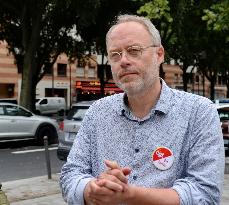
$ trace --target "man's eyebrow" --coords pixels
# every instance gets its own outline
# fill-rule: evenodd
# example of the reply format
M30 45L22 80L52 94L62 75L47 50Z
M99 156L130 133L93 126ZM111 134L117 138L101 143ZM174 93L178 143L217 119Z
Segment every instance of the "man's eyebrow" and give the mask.
M124 48L124 49L128 49L128 48L136 46L141 47L142 47L140 44L136 43L129 45ZM115 49L111 49L107 52L113 52L120 51L123 49L119 48L113 48Z

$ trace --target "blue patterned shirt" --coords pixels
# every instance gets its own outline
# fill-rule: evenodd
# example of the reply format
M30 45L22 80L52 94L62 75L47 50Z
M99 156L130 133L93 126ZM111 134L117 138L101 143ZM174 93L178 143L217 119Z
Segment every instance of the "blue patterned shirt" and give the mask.
M143 119L139 119L135 117L124 103L125 94L118 94L103 98L95 102L89 109L82 123L71 150L66 163L62 169L60 180L63 196L70 205L84 205L83 192L85 187L88 182L105 170L104 159L117 161L123 167L127 166L133 169L127 181L131 184L145 187L164 188L173 188L180 195L180 205L219 205L220 201L223 183L224 173L224 148L221 128L217 110L213 103L206 98L185 92L169 88L162 79L162 88L159 100L148 115ZM166 170L161 170L156 167L152 160L152 153L159 147L168 147L172 152L174 157L174 161L171 167Z

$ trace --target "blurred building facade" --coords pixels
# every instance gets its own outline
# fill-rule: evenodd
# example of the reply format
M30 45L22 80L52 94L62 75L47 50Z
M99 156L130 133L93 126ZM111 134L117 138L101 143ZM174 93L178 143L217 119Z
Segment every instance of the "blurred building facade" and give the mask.
M75 102L83 100L91 100L101 98L101 82L99 77L101 72L97 63L97 57L95 56L85 59L78 59L73 63L69 63L68 58L65 54L61 54L52 68L37 85L36 92L37 97L50 96L57 96L65 98L68 106ZM0 41L0 98L16 98L19 102L21 81L21 74L19 74L15 63L13 55L8 52L7 46L6 42ZM210 97L210 84L208 80L196 71L196 69L190 69L188 72L188 92L195 93L203 96ZM183 90L183 81L182 77L183 73L181 69L178 65L164 64L163 66L164 78L167 84L171 87L176 89ZM112 81L110 67L104 69L103 75L105 80L103 83L104 96L122 92ZM215 87L215 98L226 98L226 86L222 84L219 80Z

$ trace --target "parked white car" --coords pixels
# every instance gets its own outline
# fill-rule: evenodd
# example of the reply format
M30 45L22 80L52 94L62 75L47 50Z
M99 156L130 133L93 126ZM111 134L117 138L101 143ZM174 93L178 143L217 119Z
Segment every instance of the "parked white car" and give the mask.
M43 97L41 98L37 98L36 101L36 105L35 103L36 109L36 114L57 114L57 113L62 116L63 116L66 110L66 103L65 98L61 97Z
M40 116L34 114L21 106L15 104L9 103L0 103L0 141L6 141L16 139L35 139L38 144L43 144L43 140L44 136L48 136L49 143L57 142L58 138L58 135L62 134L62 132L59 128L57 121L53 119L48 117Z
M64 135L59 135L59 142L57 151L57 155L60 160L62 160L66 161L67 157L72 146L74 140L79 129L81 125L81 123L84 117L86 112L90 106L94 101L84 101L80 102L73 104L66 118L61 122L60 123L60 129L63 130Z

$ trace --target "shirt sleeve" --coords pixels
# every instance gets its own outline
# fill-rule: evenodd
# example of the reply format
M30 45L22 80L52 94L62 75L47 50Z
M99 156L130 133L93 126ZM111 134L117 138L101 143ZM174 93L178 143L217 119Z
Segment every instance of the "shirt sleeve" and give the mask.
M199 105L197 111L192 113L192 119L191 121L193 125L189 124L190 128L189 153L187 158L185 178L176 180L172 188L177 191L180 197L180 205L219 205L221 197L223 185L224 173L225 160L224 145L221 127L219 118L217 110L214 104L209 104L204 103Z
M69 205L84 205L84 199L83 194L85 187L88 182L94 178L92 175L90 159L90 145L91 141L90 139L93 134L93 128L92 123L89 123L90 119L89 114L87 113L82 123L79 131L75 139L66 162L62 168L60 178L60 185L62 192L63 197Z

